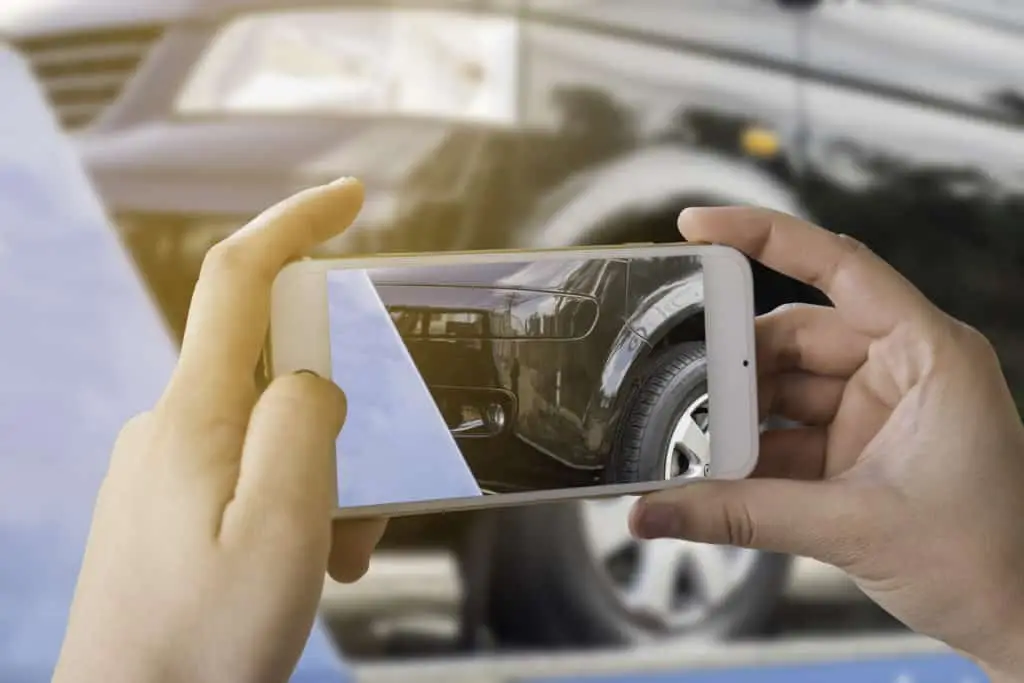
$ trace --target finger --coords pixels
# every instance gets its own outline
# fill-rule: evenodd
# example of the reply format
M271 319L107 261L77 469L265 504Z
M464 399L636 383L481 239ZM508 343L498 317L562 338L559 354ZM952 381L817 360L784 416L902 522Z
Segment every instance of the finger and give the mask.
M803 304L788 304L757 318L755 323L758 372L764 374L798 370L823 375L849 377L867 361L871 339L847 325L838 310L828 307Z
M234 419L249 412L252 407L255 368L264 345L268 324L270 295L274 279L283 266L344 229L354 220L362 204L364 192L361 183L353 179L343 179L333 183L303 191L269 209L246 226L210 249L204 261L191 303L179 361L165 398L165 403L173 403L187 413L193 410L209 419L211 413Z
M832 423L828 448L830 455L825 476L831 476L847 470L857 462L865 449L887 423L892 415L892 407L879 397L863 373L859 373L850 380L841 405ZM907 427L912 430L919 429L917 425L912 424Z
M821 480L826 469L828 432L824 427L799 427L766 431L761 435L758 462L751 477L761 479L787 479L811 481Z
M849 561L851 555L863 550L864 504L859 493L838 483L761 479L749 479L740 481L710 481L690 484L649 495L636 504L630 517L630 529L640 538L677 538L697 542L759 549L765 551L811 557L834 564Z
M386 519L369 519L367 520L335 520L332 533L332 543L328 569L329 575L336 581L342 583L352 583L362 578L368 569L371 556L386 530Z
M782 417L806 425L826 425L832 422L839 408L848 382L841 378L823 376L797 372L778 375L762 379L759 390L762 409L765 419L769 416Z
M903 321L934 314L934 308L915 287L888 264L854 239L838 235L789 215L764 209L728 208L690 208L681 213L678 227L687 240L719 243L736 248L770 268L815 287L827 295L851 327L871 337L884 337Z
M275 538L291 534L301 539L312 533L323 533L325 560L329 542L327 532L337 498L335 443L346 414L345 395L332 382L304 372L275 379L260 398L254 408L245 440L238 480L233 498L225 511L223 529L228 533L255 534L272 534Z

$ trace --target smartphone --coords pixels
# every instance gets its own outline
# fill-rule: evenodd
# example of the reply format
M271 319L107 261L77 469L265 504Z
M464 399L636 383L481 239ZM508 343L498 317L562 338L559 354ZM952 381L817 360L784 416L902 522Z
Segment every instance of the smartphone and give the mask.
M267 354L271 376L309 369L332 379L347 393L349 413L337 443L338 517L397 516L584 498L642 494L701 478L739 479L750 475L757 461L758 429L752 273L743 254L725 246L682 244L378 256L293 262L281 272L274 284Z

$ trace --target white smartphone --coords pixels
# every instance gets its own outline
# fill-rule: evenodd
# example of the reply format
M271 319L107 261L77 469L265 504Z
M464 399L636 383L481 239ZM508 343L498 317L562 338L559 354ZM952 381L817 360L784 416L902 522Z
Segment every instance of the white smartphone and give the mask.
M397 516L583 498L642 494L700 478L738 479L748 476L756 465L759 441L752 276L748 261L740 252L722 246L683 244L519 251L466 252L297 261L284 269L274 284L267 358L271 376L305 369L333 379L348 395L348 415L337 444L339 517Z

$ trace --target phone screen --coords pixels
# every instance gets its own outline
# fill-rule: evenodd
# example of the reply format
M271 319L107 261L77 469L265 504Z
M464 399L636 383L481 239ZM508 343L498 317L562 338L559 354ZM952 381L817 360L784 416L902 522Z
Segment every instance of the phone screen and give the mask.
M340 508L466 499L487 495L662 481L707 471L710 456L709 405L704 329L704 278L699 256L676 256L397 266L365 270L339 269L327 273L330 344L333 379L348 395L348 416L337 445Z

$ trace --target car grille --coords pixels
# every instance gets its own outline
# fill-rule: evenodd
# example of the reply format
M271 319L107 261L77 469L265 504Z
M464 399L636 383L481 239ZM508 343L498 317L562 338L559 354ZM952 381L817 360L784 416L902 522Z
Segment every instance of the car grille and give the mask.
M16 42L15 47L25 56L44 89L60 120L65 128L72 130L88 126L116 100L147 54L163 33L163 27L146 26L112 29L34 37Z

